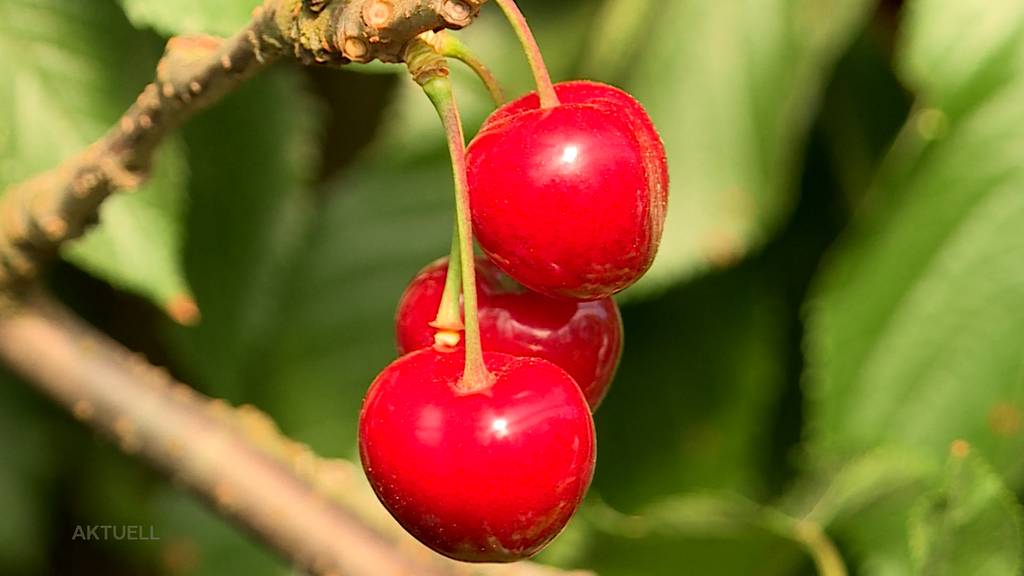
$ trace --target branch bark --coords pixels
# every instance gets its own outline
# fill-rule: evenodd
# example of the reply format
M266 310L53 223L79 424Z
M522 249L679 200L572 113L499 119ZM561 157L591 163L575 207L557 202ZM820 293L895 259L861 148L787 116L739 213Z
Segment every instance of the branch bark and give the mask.
M377 59L394 63L401 60L407 42L424 31L463 27L472 21L484 0L268 0L254 11L252 21L233 38L193 37L172 38L158 66L155 80L144 88L134 104L102 138L55 169L8 189L0 200L0 298L10 304L9 292L22 288L38 276L42 266L54 256L62 243L81 235L97 218L99 206L113 191L136 188L149 174L154 153L165 136L202 108L213 103L272 62L283 57L293 57L302 63L338 66L354 61L364 62Z
M252 407L233 408L223 401L206 398L87 325L51 299L33 294L18 312L0 318L0 360L75 416L79 421L113 438L125 453L141 457L203 498L214 508L304 570L319 574L341 574L351 576L550 576L567 573L529 563L501 566L468 566L444 559L414 541L389 517L362 479L361 471L346 461L320 459L307 447L283 437L269 417Z

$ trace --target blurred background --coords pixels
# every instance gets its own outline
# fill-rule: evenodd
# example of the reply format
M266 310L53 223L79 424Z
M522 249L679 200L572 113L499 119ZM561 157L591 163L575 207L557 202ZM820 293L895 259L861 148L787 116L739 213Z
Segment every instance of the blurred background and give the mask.
M854 574L1019 574L1024 386L1024 2L1017 0L668 0L521 0L556 79L593 78L625 87L647 106L667 145L672 181L669 220L658 261L646 279L620 296L627 340L620 372L596 418L599 442L598 472L585 508L539 560L607 575L795 575L816 573L796 528L804 517L827 529ZM343 71L305 69L281 64L193 120L164 146L153 181L104 205L100 227L67 248L48 281L61 298L98 327L207 394L257 406L273 416L284 432L325 456L355 459L355 424L361 398L374 375L395 357L392 318L399 294L420 267L447 252L452 214L450 172L441 128L428 102L399 66L351 66ZM291 569L162 478L81 427L13 377L0 373L0 574L290 575ZM0 0L0 188L54 165L103 133L149 80L167 37L184 33L231 34L246 22L255 0ZM532 80L514 35L495 6L486 5L477 23L459 33L516 96L530 89ZM76 525L152 525L159 542L72 541ZM470 135L490 110L487 94L472 75L455 65L455 81ZM202 321L187 327L172 320L194 298ZM971 447L950 457L950 444L959 438Z

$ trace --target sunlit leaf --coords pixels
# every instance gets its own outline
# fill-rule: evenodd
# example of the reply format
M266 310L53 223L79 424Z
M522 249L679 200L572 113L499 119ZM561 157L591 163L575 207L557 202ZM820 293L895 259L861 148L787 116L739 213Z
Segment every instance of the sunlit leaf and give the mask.
M308 242L291 273L271 345L257 366L262 384L262 399L287 432L330 455L347 455L354 446L358 413L363 395L376 374L396 357L393 318L398 299L408 282L421 267L448 252L452 222L451 175L444 156L435 156L424 162L396 165L385 162L370 164L351 176L331 184L333 194L318 211L319 217ZM439 130L436 139L444 138Z
M586 74L618 81L645 105L666 143L671 177L669 213L661 248L655 264L633 293L643 293L689 276L698 270L729 265L766 241L790 212L806 134L815 114L817 102L837 58L862 25L874 3L868 0L707 2L699 0L636 3L632 0L611 0L648 10L631 43L619 42L619 50L629 50L629 59L612 59L629 63L606 70L606 62L592 61ZM604 44L620 21L610 17L593 36L595 44Z
M261 0L119 0L132 23L139 27L151 27L163 34L170 35L193 34L209 34L221 36L229 36L237 32L249 21L251 12L262 4Z
M0 76L5 79L0 88L0 189L53 166L100 137L132 102L152 76L161 45L154 37L134 31L117 7L103 0L66 1L62 0L6 0L0 6ZM114 285L143 295L165 308L176 298L190 299L181 263L182 225L187 177L181 146L172 142L159 154L153 178L136 193L112 199L101 211L101 225L65 250L65 257Z
M190 368L189 381L213 394L238 401L253 400L244 395L247 386L259 377L255 362L273 341L273 322L281 305L278 299L283 284L287 281L290 264L306 235L312 198L307 185L315 168L319 108L305 92L299 76L292 71L281 71L254 80L192 123L185 132L192 169L190 211L187 219L188 241L185 251L186 268L203 320L196 326L176 330L175 340ZM297 115L292 108L280 106L285 101L303 110Z
M1013 0L982 4L937 0L911 2L898 63L918 97L917 113L911 118L886 161L857 221L823 270L809 309L809 353L810 436L817 455L833 461L884 443L904 446L940 461L951 441L964 437L1016 486L1023 468L1019 455L1024 447L1024 269L1019 265L1024 259L1024 167L1024 74L1024 6ZM962 26L965 21L989 23L984 26Z
M729 576L739 574L754 576L770 576L792 574L805 562L800 546L780 533L774 513L752 503L732 497L711 495L695 495L662 501L637 516L623 516L597 505L586 513L583 521L589 531L587 545L574 565L589 568L604 576L676 576L683 573L707 576Z
M1024 537L1021 527L1021 510L1014 494L1007 489L998 475L981 459L970 454L967 443L956 443L953 448L942 488L922 498L917 504L910 518L911 541L917 574L933 576L951 576L965 574L982 574L996 576L1012 576L1021 572Z

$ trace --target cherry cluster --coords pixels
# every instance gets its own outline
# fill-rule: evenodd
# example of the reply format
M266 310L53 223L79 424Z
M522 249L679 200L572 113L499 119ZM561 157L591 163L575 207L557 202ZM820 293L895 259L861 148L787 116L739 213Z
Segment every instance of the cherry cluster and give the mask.
M391 514L416 538L439 553L466 562L509 562L534 555L562 530L583 500L595 467L596 447L593 414L609 389L622 351L622 321L612 295L635 282L650 267L658 246L666 212L668 175L663 145L643 107L626 92L597 82L573 81L550 86L546 101L542 90L502 106L490 116L465 152L464 177L472 228L485 257L464 257L472 242L454 243L452 256L426 266L406 289L395 315L399 357L370 386L360 416L359 441L361 460L374 491ZM454 275L462 274L461 300ZM455 318L451 316L453 286Z

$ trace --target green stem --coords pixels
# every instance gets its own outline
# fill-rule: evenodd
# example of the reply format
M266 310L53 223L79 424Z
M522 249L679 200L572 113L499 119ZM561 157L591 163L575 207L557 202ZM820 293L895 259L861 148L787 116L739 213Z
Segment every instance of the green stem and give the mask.
M461 339L460 333L464 328L460 303L461 291L461 284L460 237L457 221L453 226L453 233L450 254L448 259L445 286L437 315L431 326L439 330L435 335L435 345L446 347L455 347Z
M435 34L433 41L435 47L441 55L461 61L473 70L485 86L496 106L500 107L505 103L506 99L502 88L496 77L466 44L452 34L443 31Z
M423 82L422 87L436 109L445 129L451 158L455 187L457 226L459 241L459 260L461 264L461 272L465 325L465 368L460 387L464 393L471 393L490 387L491 378L484 363L477 312L477 299L472 230L470 215L470 201L467 181L465 139L460 116L455 101L450 79L445 75L436 75Z
M798 519L774 510L766 510L765 519L767 526L782 536L791 540L801 545L814 562L818 576L849 576L841 555L835 545L817 522L806 519Z
M514 0L495 0L514 29L522 45L534 76L540 101L541 108L552 108L559 105L559 101L539 47L532 33L524 16L516 4Z
M794 536L797 541L803 544L813 560L820 576L847 576L847 570L839 552L833 543L817 524L806 522L798 522L794 529Z

